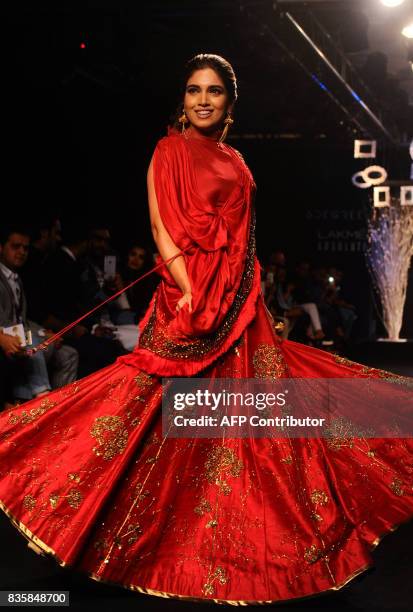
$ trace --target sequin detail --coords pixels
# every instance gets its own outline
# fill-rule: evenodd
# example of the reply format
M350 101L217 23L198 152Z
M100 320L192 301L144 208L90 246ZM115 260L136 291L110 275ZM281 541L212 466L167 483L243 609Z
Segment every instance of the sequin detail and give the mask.
M393 492L394 493L399 496L403 496L404 494L403 484L401 480L397 478L396 478L390 483L390 488Z
M139 387L148 388L152 385L154 381L154 376L150 375L145 372L142 371L138 373L138 374L134 379L134 380Z
M106 460L110 460L117 455L123 453L126 447L128 439L128 430L124 427L123 420L118 416L109 416L97 417L90 431L91 436L95 438L100 446L95 446L92 450L97 456L101 456Z
M32 495L26 495L23 500L23 507L27 510L31 511L35 508L37 501Z
M243 467L243 462L237 458L233 450L224 446L214 446L210 452L208 458L205 463L206 472L205 475L208 482L212 484L216 484L224 495L231 494L232 488L227 482L225 478L228 476L239 477Z
M51 495L50 494L49 500L52 508L55 509L57 506L59 499L59 495L55 494Z
M349 420L342 417L335 418L337 419L332 419L331 423L325 428L325 433L327 446L333 450L338 450L344 447L354 448L354 438L358 437L360 438L368 436L373 433L368 430L360 428Z
M267 378L274 379L287 376L288 371L288 367L284 359L281 349L277 346L266 344L260 344L255 351L253 357L254 376L257 378Z
M205 512L210 512L212 509L210 504L208 500L205 499L201 499L199 505L194 508L195 515L196 514L200 516L203 516Z
M322 551L314 544L309 547L306 547L304 554L304 557L307 562L311 564L314 563L319 560L322 555Z
M213 573L209 576L207 582L204 584L203 591L205 595L213 595L215 592L215 588L214 583L217 582L222 585L226 584L228 580L227 576L224 569L220 566L217 566Z
M83 499L83 497L80 491L76 489L72 489L69 493L67 497L68 504L74 509L80 508L79 507Z
M329 497L328 496L324 491L315 489L316 490L313 490L310 496L311 500L313 504L322 506L326 505L329 501Z
M35 408L32 408L28 413L24 409L21 414L11 414L9 418L9 424L13 425L19 423L22 425L25 425L31 423L58 404L46 398L42 400L39 406Z

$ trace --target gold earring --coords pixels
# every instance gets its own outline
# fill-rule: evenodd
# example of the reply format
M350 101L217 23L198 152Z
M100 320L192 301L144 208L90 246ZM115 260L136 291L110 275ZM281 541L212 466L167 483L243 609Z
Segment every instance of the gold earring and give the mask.
M224 121L224 128L221 135L219 139L219 142L223 142L225 139L226 138L229 127L231 125L235 122L234 121L231 117L230 113L228 112L227 116Z
M181 133L184 134L185 130L185 125L188 121L186 114L184 109L183 108L182 114L178 120L180 124L181 122Z

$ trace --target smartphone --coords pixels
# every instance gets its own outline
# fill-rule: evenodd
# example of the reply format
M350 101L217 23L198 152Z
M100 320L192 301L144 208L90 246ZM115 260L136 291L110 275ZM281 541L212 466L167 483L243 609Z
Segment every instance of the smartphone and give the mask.
M106 255L104 258L104 276L105 280L109 280L114 278L116 274L117 260L117 259L115 255Z

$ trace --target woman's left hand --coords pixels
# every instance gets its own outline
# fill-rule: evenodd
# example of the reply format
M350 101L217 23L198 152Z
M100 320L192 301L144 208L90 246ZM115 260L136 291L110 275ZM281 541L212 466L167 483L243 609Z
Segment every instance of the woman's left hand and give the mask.
M185 292L178 302L176 306L176 310L179 312L184 305L187 304L188 306L189 312L192 312L192 293L190 292Z

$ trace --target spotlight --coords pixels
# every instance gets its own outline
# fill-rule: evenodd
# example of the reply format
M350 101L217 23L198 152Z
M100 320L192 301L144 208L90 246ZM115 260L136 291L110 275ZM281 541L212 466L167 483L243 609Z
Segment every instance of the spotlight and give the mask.
M412 22L402 30L402 34L407 38L412 39L413 37L413 22Z
M405 1L403 0L381 0L382 4L387 7L395 7L400 5Z

